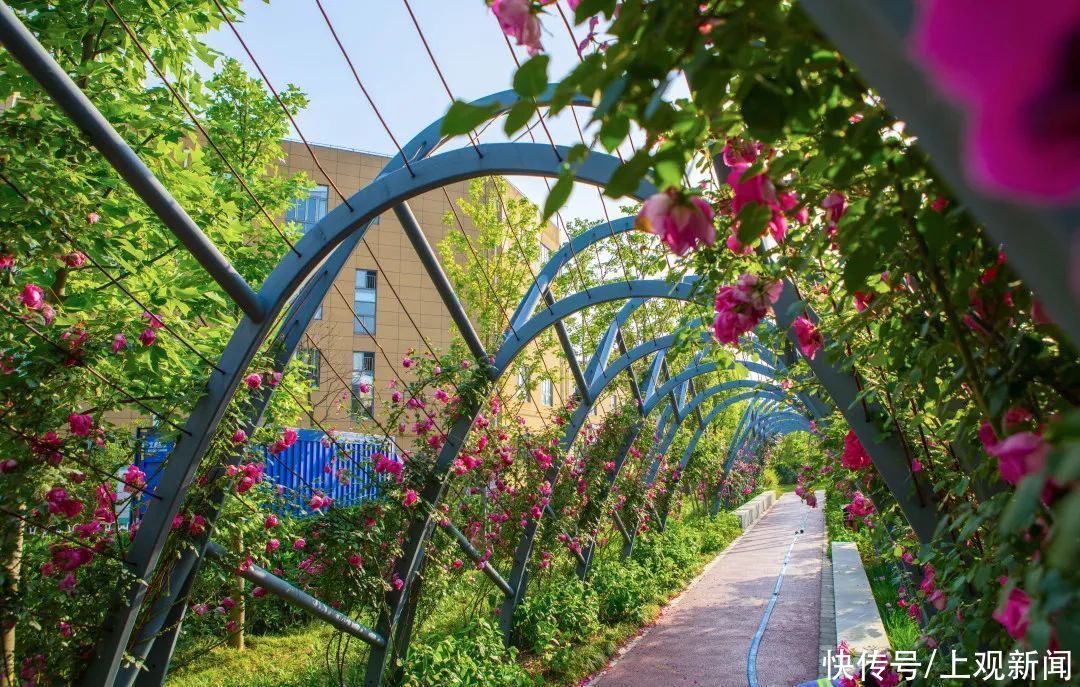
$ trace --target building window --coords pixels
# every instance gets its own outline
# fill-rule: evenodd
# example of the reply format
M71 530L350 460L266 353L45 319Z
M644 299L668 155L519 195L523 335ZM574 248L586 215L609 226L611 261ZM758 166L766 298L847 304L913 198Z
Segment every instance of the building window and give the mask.
M554 401L553 390L553 382L549 379L543 379L541 382L541 391L542 403L546 406L552 406Z
M353 352L352 391L352 413L355 417L362 418L373 417L374 409L374 378L375 356L374 352Z
M313 317L313 319L318 321L323 319L323 304L320 304L317 309Z
M525 366L519 366L517 370L516 383L517 381L518 393L523 400L528 400L528 381Z
M305 199L299 200L286 211L285 217L287 221L294 222L301 225L303 233L307 233L313 226L327 214L328 187L324 185L316 185Z
M356 271L354 297L354 333L374 336L376 329L377 273L372 270L361 269Z
M543 266L547 264L551 257L552 253L551 249L543 243L541 242L539 247L540 249L539 253L540 257L539 261L541 266Z
M297 353L297 359L303 363L306 367L305 375L313 389L319 389L321 378L321 356L318 348L300 348Z

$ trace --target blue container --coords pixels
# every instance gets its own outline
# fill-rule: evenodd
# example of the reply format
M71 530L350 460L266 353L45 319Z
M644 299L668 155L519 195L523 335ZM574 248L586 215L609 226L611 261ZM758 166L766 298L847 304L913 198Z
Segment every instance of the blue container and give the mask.
M284 511L296 515L311 515L308 504L314 489L331 498L336 506L353 505L377 496L382 479L374 473L372 456L379 452L396 459L393 443L383 437L343 432L336 433L332 443L321 430L297 429L298 438L294 445L276 455L271 455L265 445L255 449L264 456L266 464L264 481L284 487ZM136 432L135 464L147 475L147 492L153 493L159 481L161 470L176 443L161 439L154 428L139 428ZM138 521L144 513L148 496L144 492L131 511L133 521ZM339 478L338 468L345 468L345 474ZM342 451L348 456L337 456Z

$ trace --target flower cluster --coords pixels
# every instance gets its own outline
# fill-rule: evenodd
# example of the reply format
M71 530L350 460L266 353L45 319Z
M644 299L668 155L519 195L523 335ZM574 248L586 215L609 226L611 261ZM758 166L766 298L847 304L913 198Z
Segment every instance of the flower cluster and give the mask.
M714 306L716 315L713 325L714 334L717 340L726 344L737 344L739 337L755 328L768 312L770 306L778 300L783 286L780 281L767 281L753 274L743 274L735 284L721 287L715 299Z

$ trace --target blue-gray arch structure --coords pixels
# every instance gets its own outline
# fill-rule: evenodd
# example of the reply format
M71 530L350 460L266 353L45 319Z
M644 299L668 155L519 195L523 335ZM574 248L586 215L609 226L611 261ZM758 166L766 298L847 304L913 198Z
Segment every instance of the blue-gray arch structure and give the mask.
M276 316L286 311L280 330L270 342L275 368L287 364L332 281L373 220L388 210L396 214L472 354L481 360L488 357L407 202L416 195L453 182L496 175L558 176L569 148L527 143L499 143L439 152L441 121L435 122L407 144L375 180L325 216L281 260L257 291L251 288L6 4L0 1L0 39L12 55L20 62L244 313L161 472L159 483L138 531L128 549L125 562L135 580L113 604L82 680L87 685L151 685L163 683L195 572L208 548L216 511L208 514L210 526L204 539L171 564L167 590L148 611L136 637L136 623L147 601L147 581L160 571L161 557L175 517L247 368L269 338ZM936 521L935 504L913 501L909 488L917 480L899 451L895 434L878 443L871 417L854 415L852 381L819 357L810 367L856 432L920 539L931 537ZM549 326L556 329L565 348L561 319L598 301L661 298L692 300L696 295L692 284L671 285L657 280L629 280L623 283L602 285L551 304L550 282L531 293L515 315L514 347L519 348ZM372 649L365 684L380 685L391 657L405 648L411 624L406 608L423 556L423 545L436 527L429 512L411 522L397 570L405 585L390 592L376 631L364 635ZM424 503L438 504L445 489L445 476L472 424L475 413L467 412L449 431L432 475L420 491ZM572 169L576 181L603 186L621 163L608 155L592 153ZM787 331L799 306L813 320L815 316L787 281L775 312L780 328ZM632 362L662 350L656 343L647 341L604 368L605 374L628 370ZM594 402L593 383L585 378L572 354L566 357L582 397L577 413ZM506 91L480 100L503 113L519 99ZM266 390L245 421L250 430L259 424L270 390ZM144 672L123 663L128 649L138 659L146 657ZM655 190L643 182L633 194L640 200ZM540 297L550 303L543 313L531 314ZM622 228L613 224L606 227L612 237ZM550 103L551 87L537 103ZM577 98L575 105L588 105L587 99ZM325 608L322 615L333 618L333 610ZM652 370L664 371L662 359Z

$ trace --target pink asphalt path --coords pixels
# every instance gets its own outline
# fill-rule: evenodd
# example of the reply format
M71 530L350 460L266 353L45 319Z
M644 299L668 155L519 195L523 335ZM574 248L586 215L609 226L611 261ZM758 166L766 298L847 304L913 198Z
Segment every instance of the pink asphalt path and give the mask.
M781 591L758 650L757 666L759 687L790 687L818 676L821 560L824 531L823 511L806 507L796 495L790 493L783 495L765 515L706 568L702 576L661 614L656 623L604 672L590 683L595 687L747 687L747 656L793 539L807 512L805 529L792 550Z

